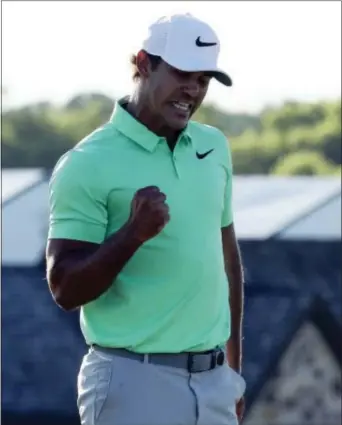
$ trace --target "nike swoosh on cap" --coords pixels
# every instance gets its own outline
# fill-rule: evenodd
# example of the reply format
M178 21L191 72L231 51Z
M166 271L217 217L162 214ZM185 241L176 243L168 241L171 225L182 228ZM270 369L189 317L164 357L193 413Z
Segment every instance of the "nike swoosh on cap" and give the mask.
M208 47L217 45L217 42L204 42L200 40L200 37L201 36L197 37L196 41L196 45L199 47Z

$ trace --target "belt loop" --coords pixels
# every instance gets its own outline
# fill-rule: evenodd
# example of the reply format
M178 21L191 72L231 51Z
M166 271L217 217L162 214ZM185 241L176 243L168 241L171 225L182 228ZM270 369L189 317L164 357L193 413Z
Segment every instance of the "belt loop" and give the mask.
M187 370L189 373L193 373L194 372L193 368L194 364L194 359L192 353L187 353Z
M213 369L217 366L217 355L214 351L214 353L211 353L210 366L211 371Z
M149 363L149 354L144 354L143 363L145 364Z

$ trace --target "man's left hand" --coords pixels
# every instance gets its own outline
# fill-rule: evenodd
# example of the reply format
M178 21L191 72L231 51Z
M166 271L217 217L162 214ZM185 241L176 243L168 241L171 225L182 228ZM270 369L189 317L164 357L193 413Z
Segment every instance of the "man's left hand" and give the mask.
M245 408L245 401L243 396L237 403L236 406L236 413L238 418L239 424L242 421Z

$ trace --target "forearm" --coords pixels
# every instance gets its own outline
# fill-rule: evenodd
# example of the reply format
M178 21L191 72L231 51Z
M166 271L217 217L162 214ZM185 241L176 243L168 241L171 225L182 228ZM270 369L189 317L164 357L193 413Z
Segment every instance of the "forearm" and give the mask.
M110 237L92 253L77 259L71 255L65 259L57 268L60 277L60 281L58 293L60 294L59 299L56 300L61 307L67 310L71 310L88 303L96 299L108 290L124 267L142 244L135 237L132 228L125 226Z
M229 301L231 316L231 332L227 347L227 352L229 365L240 374L242 365L242 332L243 310L244 299L243 276L243 272L239 250L237 248L237 252L231 258L229 264L226 265L226 270L229 283L229 293L230 291Z

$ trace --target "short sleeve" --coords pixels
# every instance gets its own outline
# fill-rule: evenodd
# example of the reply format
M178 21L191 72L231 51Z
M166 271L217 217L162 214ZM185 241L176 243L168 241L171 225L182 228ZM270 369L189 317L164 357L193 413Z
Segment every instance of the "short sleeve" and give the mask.
M81 152L70 151L61 158L57 164L52 174L49 189L49 205L50 213L48 239L69 239L78 240L96 243L102 243L105 237L107 226L107 205L105 192L103 189L98 173L94 172L94 168L86 162Z
M226 178L226 182L224 196L224 205L221 222L221 227L226 227L233 223L233 207L232 203L233 179L233 167L232 160L231 151L228 140L225 137L225 154L224 156L225 160Z

